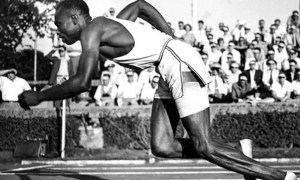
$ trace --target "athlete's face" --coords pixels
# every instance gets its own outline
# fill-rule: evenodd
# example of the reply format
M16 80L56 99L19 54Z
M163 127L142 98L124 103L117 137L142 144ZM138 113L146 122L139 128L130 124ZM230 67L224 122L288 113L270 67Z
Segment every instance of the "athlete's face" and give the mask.
M69 45L75 43L78 39L79 41L80 34L80 30L77 19L76 19L75 15L73 15L71 10L66 9L62 8L60 8L56 11L55 16L55 24L57 27L59 37L61 38L63 42Z

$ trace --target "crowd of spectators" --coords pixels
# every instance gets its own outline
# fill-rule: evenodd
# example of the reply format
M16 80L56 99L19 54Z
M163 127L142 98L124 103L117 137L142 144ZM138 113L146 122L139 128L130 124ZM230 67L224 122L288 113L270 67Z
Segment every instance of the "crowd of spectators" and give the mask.
M252 28L250 24L243 20L238 20L236 26L232 28L228 27L222 22L219 23L218 29L214 30L205 24L203 20L198 20L198 27L194 27L181 21L178 22L178 27L173 29L176 36L192 46L200 53L209 73L211 74L212 80L207 89L211 103L252 102L263 102L267 103L274 102L284 102L291 99L299 99L300 85L299 87L300 74L299 70L300 64L299 58L300 48L300 41L298 11L294 10L288 18L286 24L282 23L280 19L275 19L270 27L266 27L264 18L259 20L257 29Z

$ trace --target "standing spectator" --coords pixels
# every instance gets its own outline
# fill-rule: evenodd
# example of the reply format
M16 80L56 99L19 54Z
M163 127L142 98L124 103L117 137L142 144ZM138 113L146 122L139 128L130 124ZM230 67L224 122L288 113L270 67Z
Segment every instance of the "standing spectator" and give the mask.
M61 84L65 81L69 79L69 77L73 75L73 65L71 60L70 62L70 59L66 51L66 47L64 46L60 46L56 49L54 49L47 54L46 56L49 60L53 61L53 64L50 76L48 83L49 86L44 87L42 90L44 90L52 86L60 85ZM54 107L58 110L62 105L62 101L60 100L53 102ZM59 55L59 57L53 55L58 51ZM68 101L67 101L68 103L70 102Z
M140 90L137 82L134 82L134 75L133 71L128 71L126 75L127 75L127 82L122 83L118 88L118 93L117 97L118 99L117 101L119 106L126 105L124 106L131 105L137 105L138 103L138 97L140 93Z
M272 93L272 97L264 99L263 102L286 102L291 97L292 87L291 83L286 80L285 73L281 72L278 77L278 81L276 81L272 84L271 89L270 87Z
M152 79L150 83L145 84L145 86L141 89L140 102L143 105L147 105L152 104L152 103L154 99L154 95L157 88L158 87L159 75L155 75Z
M289 26L293 25L297 27L299 27L299 15L297 10L294 10L292 13L292 15L288 17L287 24L287 26Z
M295 60L291 59L290 61L289 59L289 69L285 71L286 79L287 81L292 82L292 81L297 79L297 75L300 70L296 68L297 66L297 62Z
M101 79L101 84L98 86L94 95L96 106L112 106L115 104L114 101L116 97L117 93L117 88L110 80L110 73L107 71L103 71Z
M197 47L202 47L202 49L208 49L206 48L210 45L209 44L206 34L204 22L203 20L199 20L198 23L198 29L193 32L194 36L195 36L196 42Z
M267 42L269 50L271 48L272 48L275 43L276 39L276 38L278 35L276 33L276 27L274 24L270 26L270 29L269 33L265 34L264 40Z
M275 67L277 67L277 62L273 59L269 59L267 62L268 69L266 69L263 73L263 82L266 89L266 90L270 90L270 88L275 81L276 83L279 74L279 70Z
M300 99L300 71L298 71L298 73L296 75L296 79L292 81L292 90L291 97L294 99Z
M249 44L253 41L255 37L253 31L252 32L250 24L246 24L245 27L245 36L244 37L247 43Z
M194 46L196 41L194 34L192 32L192 26L189 24L185 24L184 26L185 34L182 35L182 37L183 41L184 41L192 46Z
M251 89L250 84L246 81L248 80L245 74L240 74L239 77L238 82L234 83L232 86L232 92L231 97L233 102L244 102L250 99L251 93L252 92Z
M175 30L175 33L176 37L181 38L182 38L182 37L186 32L184 29L184 22L183 21L179 21L178 24L178 29Z
M210 103L217 103L224 102L225 96L226 96L228 92L227 89L228 89L226 84L225 84L223 79L221 77L221 65L218 63L214 63L211 68L211 72L212 82L208 85L208 89L209 99Z
M236 27L232 30L231 35L232 33L233 41L236 42L237 42L240 37L244 37L245 33L244 26L246 22L243 20L238 20L237 23Z
M283 63L286 59L287 61L289 57L285 48L285 43L282 41L281 40L277 48L273 50L275 51L274 58L276 60L277 64L277 68L280 70L283 68L286 68L284 67L283 66ZM284 70L286 69L283 69Z
M12 68L12 69L1 70L0 73L0 89L2 96L2 102L0 106L2 108L16 108L20 107L18 101L19 100L18 96L23 92L29 90L31 90L31 88L26 80L22 79L24 78L17 77L17 70Z
M209 57L207 53L202 53L201 56L206 68L209 73L210 71L210 67L211 65L209 63L210 59L209 61Z
M263 39L265 40L265 38L268 33L268 31L265 27L265 20L264 19L260 19L258 23L258 28L255 32L255 33L259 33L263 35Z
M288 33L284 35L283 39L286 44L290 44L294 46L292 47L298 51L299 51L300 47L300 34L298 33L295 25L291 25L288 29Z
M274 20L274 24L276 27L276 34L282 37L283 37L286 32L286 28L285 27L281 25L281 20L280 19L276 19Z

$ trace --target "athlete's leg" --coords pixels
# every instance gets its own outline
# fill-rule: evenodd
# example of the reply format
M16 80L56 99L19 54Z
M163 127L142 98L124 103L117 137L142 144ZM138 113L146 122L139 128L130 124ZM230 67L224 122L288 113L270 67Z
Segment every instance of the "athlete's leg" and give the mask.
M183 118L182 121L184 126L187 130L197 154L213 163L214 163L227 169L251 176L256 177L263 179L270 180L284 180L286 173L282 171L269 167L250 158L244 155L244 154L232 147L227 144L218 142L211 138L210 125L210 115L209 108L202 111L188 116Z
M151 121L151 149L153 154L160 157L164 157L177 158L183 157L200 158L195 152L191 142L189 139L176 139L175 136L176 128L178 124L180 118L177 111L175 103L173 99L154 99L152 110Z

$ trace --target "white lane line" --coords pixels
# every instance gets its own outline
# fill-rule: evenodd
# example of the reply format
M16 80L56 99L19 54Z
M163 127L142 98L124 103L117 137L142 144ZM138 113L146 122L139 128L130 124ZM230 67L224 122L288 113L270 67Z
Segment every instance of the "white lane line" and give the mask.
M166 166L163 166L159 167L52 167L48 169L59 170L63 170L61 169L68 170L172 170L170 169L179 170L194 170L213 169L224 169L224 168L217 166ZM289 168L300 168L300 165L285 165L279 166L281 165L276 165L271 167L284 169Z
M174 175L193 174L217 174L215 173L222 174L237 174L237 173L229 171L181 171L177 172L171 171L158 172L154 171L140 172L132 171L134 172L43 172L33 173L35 172L29 173L20 172L12 173L0 173L0 175L24 175L28 174L27 175L33 174L32 175L36 174L43 175L49 175L53 174L58 175L68 175L72 174L85 175Z
M20 168L12 169L1 171L0 170L0 175L2 173L9 172L13 172L22 171L31 170L44 168L48 168L54 165L41 165L39 166L28 167Z

